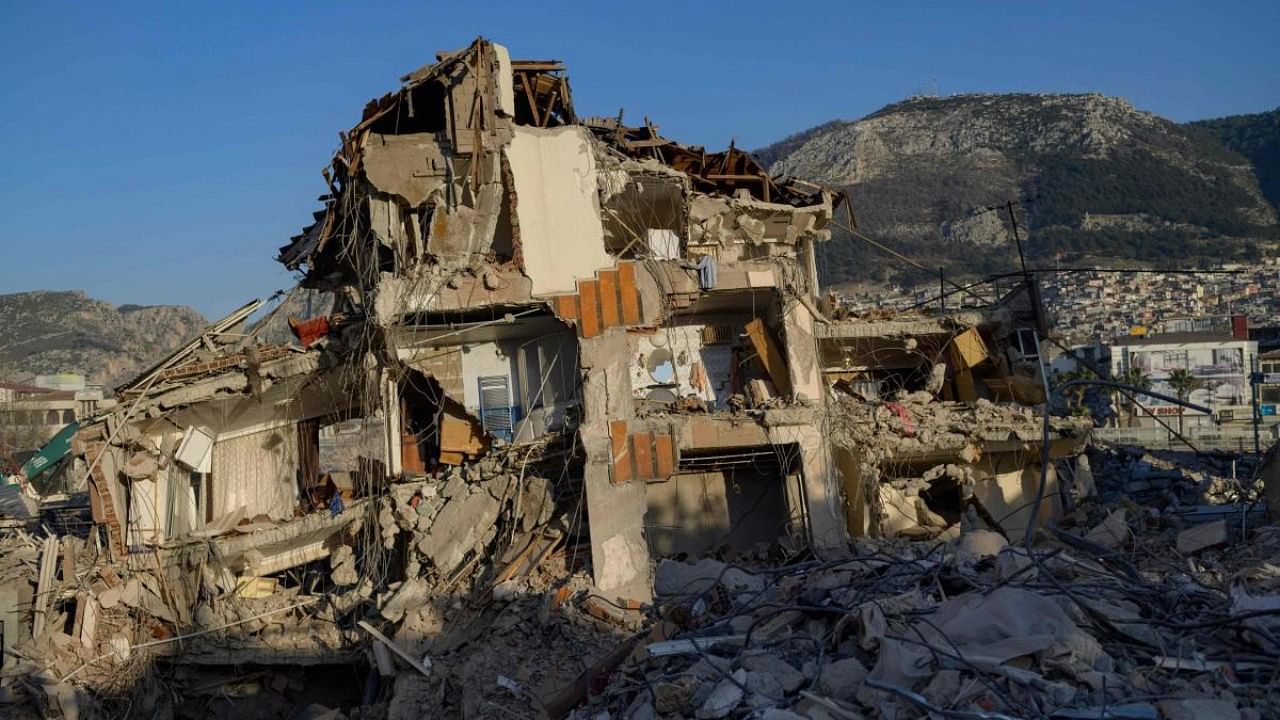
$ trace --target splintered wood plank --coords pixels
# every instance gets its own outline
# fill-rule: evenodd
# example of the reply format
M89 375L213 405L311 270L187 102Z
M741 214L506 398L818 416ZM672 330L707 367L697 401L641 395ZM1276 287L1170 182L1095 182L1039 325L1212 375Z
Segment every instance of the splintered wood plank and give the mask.
M562 320L574 320L578 319L577 295L559 295L555 297L555 312Z
M673 436L669 434L655 435L656 467L657 477L668 477L674 473L676 467Z
M756 318L746 325L745 329L757 356L760 360L778 392L785 397L791 395L791 385L786 363L771 334L760 318Z
M990 355L980 334L974 328L970 328L952 338L952 355L962 369L971 369L983 363Z
M632 442L635 461L636 478L655 478L653 463L653 432L639 432L632 435Z
M619 325L620 316L618 298L619 277L617 271L604 271L598 273L598 280L601 308L601 323L604 328L615 327Z
M635 266L631 261L618 264L619 293L621 302L621 320L624 325L636 325L641 323L642 317L638 289L636 285Z
M600 334L601 328L598 307L598 283L594 280L585 280L579 282L578 286L581 303L581 321L582 337L587 338L594 337Z
M631 465L631 455L628 451L628 427L626 421L616 420L610 422L610 435L612 451L613 483L621 483L630 481L633 477Z

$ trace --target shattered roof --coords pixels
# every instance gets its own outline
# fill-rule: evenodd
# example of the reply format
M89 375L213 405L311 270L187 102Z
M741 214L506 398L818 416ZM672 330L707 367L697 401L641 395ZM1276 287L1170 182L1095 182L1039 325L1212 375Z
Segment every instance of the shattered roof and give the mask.
M653 161L687 176L695 192L730 197L744 195L756 201L798 207L818 206L830 198L834 209L844 197L812 183L785 177L774 177L749 153L736 148L732 142L724 152L707 152L703 147L683 144L659 135L657 126L646 117L640 126L627 126L622 111L615 117L577 118L564 64L557 60L510 60L504 47L479 37L464 50L439 53L436 61L401 77L401 87L367 103L357 124L340 135L342 142L324 175L330 191L318 198L326 207L314 213L314 220L279 250L278 260L290 269L298 269L323 249L342 221L338 200L345 183L363 173L366 142L377 132L423 132L402 130L402 122L421 124L440 139L448 157L470 154L472 146L484 150L481 135L501 128L503 123L545 128L575 125L586 128L601 146L618 155L642 161ZM472 193L477 192L477 163L465 160ZM510 79L503 73L491 79L497 90L492 97L486 89L494 68L510 68ZM458 90L466 92L467 108L458 108ZM459 133L458 123L468 122L465 136Z

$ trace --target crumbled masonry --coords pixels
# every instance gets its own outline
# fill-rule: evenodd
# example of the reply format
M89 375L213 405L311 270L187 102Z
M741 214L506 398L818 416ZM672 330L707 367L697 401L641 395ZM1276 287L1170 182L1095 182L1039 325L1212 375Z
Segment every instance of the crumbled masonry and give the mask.
M574 718L578 720L927 718L1265 718L1280 712L1270 687L1280 659L1280 535L1267 508L1280 504L1280 462L1090 445L1090 422L1061 413L1037 348L1051 331L1034 276L987 306L850 316L819 295L815 247L854 212L843 194L793 178L773 177L741 149L713 152L665 138L648 118L580 116L560 61L512 59L506 47L481 39L401 78L401 87L367 104L326 168L320 209L277 259L333 304L314 318L288 318L295 342L262 344L253 300L118 389L116 406L80 426L47 466L0 495L0 716L16 718Z

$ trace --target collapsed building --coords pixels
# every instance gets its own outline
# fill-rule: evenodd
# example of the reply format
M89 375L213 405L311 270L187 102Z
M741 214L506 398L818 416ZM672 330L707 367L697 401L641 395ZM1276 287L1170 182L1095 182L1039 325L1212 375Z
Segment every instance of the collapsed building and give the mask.
M522 444L553 435L573 437L590 527L593 572L601 590L647 600L651 544L665 553L707 550L707 537L743 546L789 534L800 543L832 547L842 542L837 481L824 451L819 419L822 386L813 346L814 244L825 240L837 196L815 185L772 178L748 155L734 149L715 154L663 138L651 124L628 128L622 118L577 118L562 64L514 60L500 46L482 42L405 77L402 89L367 106L363 120L348 133L329 171L330 193L316 222L280 252L286 267L305 270L304 285L336 294L344 327L357 326L387 388L391 477L478 458L494 442ZM720 497L718 513L692 512L707 493ZM735 517L734 508L765 508L753 518Z
M908 313L833 322L818 327L818 345L825 375L834 392L826 409L832 423L832 452L845 484L846 525L851 535L905 535L928 538L945 531L958 532L960 515L972 507L986 525L1006 535L1021 535L1030 522L1058 517L1070 502L1074 465L1070 460L1084 451L1090 424L1077 418L1052 417L1049 437L1042 430L1043 411L1032 410L1048 402L1048 382L1041 363L1038 338L1046 332L1044 316L1035 284L1027 278L990 306ZM1051 463L1042 467L1046 442ZM1059 469L1066 471L1067 483L1059 483ZM1043 482L1042 502L1033 500Z
M1057 475L1087 442L1087 425L1055 418L1048 438L1039 429L1047 398L1036 338L1044 333L1044 314L1031 279L991 307L862 319L827 317L818 294L816 245L826 242L843 194L794 178L772 177L750 155L732 147L717 154L663 137L650 121L628 126L625 117L579 117L561 62L511 59L505 47L482 39L402 78L400 88L368 104L331 159L315 219L279 251L279 261L301 275L301 286L334 298L326 315L289 320L296 343L261 344L247 322L262 304L248 303L118 390L117 408L76 430L66 478L84 481L93 525L28 545L16 555L39 567L30 584L14 591L12 607L31 607L33 621L6 618L5 649L54 642L66 657L42 682L54 709L76 695L67 686L148 646L164 645L175 667L336 666L372 651L382 676L395 676L391 648L420 676L428 672L385 635L434 597L490 598L500 586L556 557L566 573L589 572L589 595L629 613L652 602L657 562L664 558L845 557L854 538L891 536L948 539L969 516L1007 537L1064 512L1072 491ZM295 619L271 633L256 632L278 612ZM1054 463L1041 467L1045 442Z

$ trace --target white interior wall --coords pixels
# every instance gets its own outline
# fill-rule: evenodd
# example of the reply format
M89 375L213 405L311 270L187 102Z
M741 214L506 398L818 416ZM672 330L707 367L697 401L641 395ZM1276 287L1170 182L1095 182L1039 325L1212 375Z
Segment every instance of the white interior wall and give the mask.
M543 129L515 125L513 138L506 150L517 198L516 211L526 275L531 278L533 295L575 292L577 279L594 277L594 271L613 266L613 261L606 251L597 192L597 168L589 130L580 126Z
M675 368L676 387L672 390L680 397L695 394L717 410L725 409L732 390L730 383L732 352L729 344L704 345L702 341L703 325L683 325L662 328L656 334L639 336L630 370L633 395L638 399L646 397L652 388L665 386L652 376L646 366L651 353L661 349L670 350ZM694 362L701 362L707 378L707 386L701 390L694 388L691 382Z
M522 340L502 340L494 342L471 344L465 346L462 355L464 405L468 411L478 416L480 409L479 378L487 376L501 375L509 378L513 406L522 406L520 385L518 375L517 352Z

